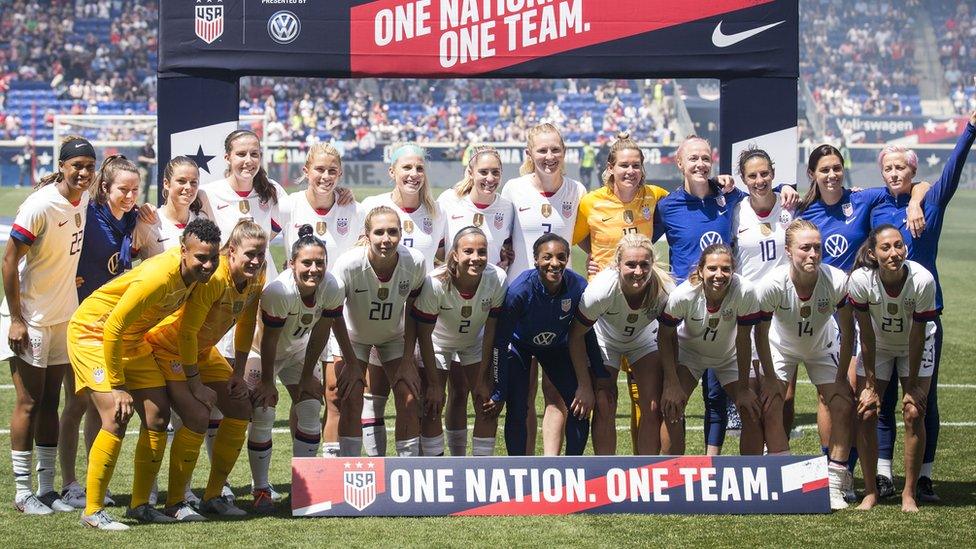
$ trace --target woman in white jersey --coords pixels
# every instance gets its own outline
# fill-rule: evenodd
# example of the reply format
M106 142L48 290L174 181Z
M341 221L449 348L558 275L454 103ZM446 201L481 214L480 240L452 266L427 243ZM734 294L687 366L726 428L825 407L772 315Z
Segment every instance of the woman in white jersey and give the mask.
M533 266L533 244L543 234L554 233L571 242L580 200L586 193L584 184L565 176L565 144L559 130L549 122L528 129L525 159L520 169L520 177L508 181L502 190L502 197L513 203L515 216L512 231L514 257L510 269L513 278ZM567 412L558 391L543 375L543 392L546 405L543 422L543 447L546 455L559 455L563 434L565 428ZM534 359L529 376L530 382L528 394L529 410L535 410L538 374L537 364ZM528 440L527 451L534 454L537 428L536 414L530 411L527 418Z
M272 431L275 419L278 394L275 384L276 375L287 390L291 401L290 414L293 418L292 453L293 457L315 457L319 446L321 428L322 388L319 358L326 345L334 319L341 317L344 294L335 278L327 272L327 245L314 235L313 225L305 224L297 230L297 238L292 245L287 269L265 287L260 298L261 319L255 344L260 351L260 357L249 357L245 372L245 379L251 391L254 405L248 436L248 447L252 477L254 510L262 515L274 512L270 489L269 476L272 448Z
M433 270L436 259L443 259L444 235L446 227L443 214L432 196L425 168L426 151L414 142L391 145L389 174L394 186L391 192L368 197L362 201L362 211L367 212L378 206L385 206L393 210L399 217L402 229L400 245L417 251L424 257L426 270ZM362 415L363 441L367 456L386 455L385 407L390 393L390 385L375 355L370 360Z
M661 406L668 434L669 447L662 448L665 454L683 454L685 450L684 412L688 398L706 369L711 368L725 391L733 397L742 417L744 431L760 429L763 414L773 417L782 415L782 399L766 398L763 403L748 383L751 361L752 328L760 322L762 315L752 284L734 272L735 264L732 250L727 244L711 244L703 250L697 264L688 279L671 292L664 312L661 317L659 338L664 380ZM765 331L756 330L756 341L763 368L772 375L772 366L769 362L768 343ZM780 444L769 443L768 452L773 455L789 453L784 433Z
M603 357L603 364L610 373L610 378L594 378L594 384L597 388L597 406L600 407L601 385L615 390L618 373L625 358L629 364L638 387L639 405L643 412L638 419L636 455L659 455L661 448L661 426L660 403L662 379L658 350L658 317L663 312L674 283L670 275L657 263L650 238L642 234L631 233L623 236L617 246L612 266L592 277L584 292L569 338L570 353L574 362L587 363L584 334L594 325ZM594 454L614 454L616 450L616 424L610 423L607 439L613 444L605 448L598 448L594 438Z
M313 235L324 243L328 257L334 259L325 266L329 270L340 255L354 247L362 231L362 214L359 204L352 200L341 204L338 183L342 176L342 166L340 152L328 142L310 146L302 172L308 183L307 189L290 194L283 208L285 246L289 251L299 239L298 231L307 224L313 226ZM336 362L342 360L334 336L329 342L322 354L324 396L326 407L322 431L323 455L338 455L338 433L339 411L336 387Z
M426 271L424 257L419 251L401 245L401 221L397 211L387 206L377 206L366 214L364 223L368 245L352 249L338 258L332 272L345 290L344 323L336 323L337 336L341 342L342 332L347 330L354 354L344 353L344 363L337 380L340 402L340 456L359 456L363 445L361 420L364 383L371 351L375 350L395 397L396 413L396 445L398 456L420 455L420 418L419 411L420 379L414 360L416 341L415 322L404 313L410 310L423 285Z
M933 274L917 263L906 260L908 249L899 230L892 225L884 224L873 229L858 252L848 284L848 295L856 317L861 345L857 368L857 446L865 479L875 479L878 459L877 416L881 395L896 374L904 390L902 413L905 425L905 485L902 494L902 511L917 512L916 489L922 461L925 438L924 414L934 363L934 318L938 315L935 303L936 286ZM879 502L876 483L868 481L865 485L865 496L858 509L869 509Z
M498 151L489 145L473 148L462 180L439 195L438 204L447 224L445 242L452 242L459 231L469 226L479 227L484 233L488 244L488 262L506 271L512 260L511 238L514 210L512 203L498 194L502 173L502 163ZM468 386L465 371L456 363L448 371L449 389L445 406L445 430L447 446L452 455L466 455L468 395L474 387Z
M853 350L854 334L850 309L846 307L847 277L843 271L822 263L821 233L814 224L805 220L793 220L785 230L785 255L789 263L775 268L756 283L758 298L765 317L771 317L769 336L771 356L776 376L784 387L796 379L798 365L802 362L812 383L816 386L820 399L827 404L831 428L829 436L828 472L831 508L836 510L847 508L843 492L851 488L852 478L847 466L852 439L852 395L845 368L839 368L839 364L849 364ZM839 334L834 314L839 311L842 329ZM756 438L760 450L764 439ZM762 389L754 383L754 390Z
M441 421L441 409L444 403L446 378L449 368L458 369L466 381L465 386L471 387L475 413L475 424L472 445L474 455L493 455L497 425L497 406L490 398L494 385L491 364L496 318L503 304L507 286L504 270L490 263L489 246L484 232L479 227L469 226L456 233L445 265L428 274L412 313L417 322L417 333L426 383L424 403L425 411L421 426L421 446L425 456L444 455L444 439Z
M16 399L11 415L10 442L15 491L14 508L26 514L50 514L56 511L72 511L72 507L62 502L53 488L58 439L58 413L62 381L69 362L67 351L67 323L79 303L75 280L83 239L89 196L87 190L95 174L95 150L88 141L80 137L68 136L62 141L58 161L58 171L41 179L36 190L19 207L6 245L2 271L5 297L0 315L0 360L9 360ZM33 449L37 445L39 487L35 495L31 478Z
M137 231L146 230L151 233L142 237L146 251L151 256L156 255L166 250L180 245L180 239L187 224L201 215L202 203L198 195L199 185L199 169L194 160L185 156L177 156L170 160L164 167L162 195L164 203L157 211L158 222L154 224L137 224Z

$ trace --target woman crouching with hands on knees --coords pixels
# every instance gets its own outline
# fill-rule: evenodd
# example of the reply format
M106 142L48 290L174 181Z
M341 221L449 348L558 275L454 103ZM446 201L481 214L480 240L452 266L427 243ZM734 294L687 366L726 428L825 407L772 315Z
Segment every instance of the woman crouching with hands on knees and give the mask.
M713 244L703 250L696 267L687 280L672 291L660 320L659 341L664 379L664 386L661 403L668 436L667 444L661 451L665 454L679 455L685 453L685 436L684 413L688 398L706 369L714 369L720 383L734 399L743 418L743 432L761 432L764 422L780 418L780 440L769 439L766 447L770 455L788 454L788 442L781 426L784 389L775 379L769 359L767 334L764 330L756 329L756 341L763 368L775 383L763 388L762 400L749 385L749 370L751 366L751 330L763 317L752 285L736 273L732 249L724 244Z
M899 230L891 224L883 224L873 229L857 254L854 269L848 283L848 293L860 333L861 352L858 357L856 410L857 442L865 483L865 496L858 509L867 510L877 504L879 497L875 479L878 456L877 425L880 397L896 373L904 390L902 413L905 425L905 485L902 495L902 511L917 512L916 487L919 477L925 440L924 412L934 365L934 319L938 315L935 300L936 286L933 274L917 263L906 260L908 249Z
M523 272L512 281L506 294L504 310L499 320L494 351L497 361L497 383L491 399L499 403L504 399L508 408L505 425L505 438L509 455L526 455L528 399L531 360L535 358L549 377L568 409L569 415L565 430L567 455L583 455L589 432L589 416L595 401L591 374L601 378L609 375L602 366L603 362L595 334L591 331L586 334L586 349L589 361L571 360L568 339L571 325L586 285L583 277L566 269L569 262L569 244L565 239L553 233L547 233L537 239L533 247L535 268Z
M490 365L497 318L503 304L507 287L504 270L489 263L488 242L484 232L476 227L470 226L457 231L447 258L447 264L429 273L411 314L417 322L418 341L424 369L425 411L421 424L421 446L425 456L444 455L444 436L441 415L445 400L445 387L449 368L453 362L457 362L473 394L475 421L472 445L474 455L493 455L500 404L490 399L495 384Z

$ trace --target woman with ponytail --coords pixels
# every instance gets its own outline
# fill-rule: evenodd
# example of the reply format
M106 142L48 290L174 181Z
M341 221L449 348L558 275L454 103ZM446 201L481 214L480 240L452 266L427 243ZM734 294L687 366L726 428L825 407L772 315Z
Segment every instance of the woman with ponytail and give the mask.
M591 279L583 294L569 338L570 352L573 362L587 361L584 336L594 325L603 358L601 365L611 374L609 378L595 378L596 406L609 421L599 425L595 414L593 428L594 453L608 455L616 454L616 426L612 420L616 415L616 399L607 398L616 394L617 375L625 360L638 388L640 415L638 419L635 455L658 455L661 450L661 427L660 402L662 379L658 350L658 319L674 286L673 279L657 262L650 238L642 234L625 234L617 246L613 267L603 270Z
M503 303L507 286L504 270L490 263L487 238L481 228L470 226L460 230L455 236L445 265L428 274L422 290L414 305L412 314L417 323L417 333L425 384L425 413L421 423L421 448L425 456L443 455L445 446L441 414L445 399L445 384L449 369L458 369L465 380L465 386L470 387L475 408L475 422L472 447L474 455L493 455L500 404L490 399L494 384L491 362L496 320ZM452 455L465 455L456 453L457 447L451 447Z
M153 256L180 245L180 239L187 224L202 215L202 202L199 195L199 168L194 160L186 156L177 156L170 160L164 168L162 193L163 203L157 211L158 222L151 224L141 224L137 226L136 233L142 244L142 250L149 256ZM143 229L147 232L147 236L142 236Z
M2 272L5 296L0 313L0 360L9 360L12 380L17 396L10 423L10 441L15 490L13 500L15 509L26 514L44 515L74 509L62 501L53 489L58 440L58 413L62 381L68 366L67 325L79 302L75 279L83 244L89 196L88 189L95 175L95 150L86 139L69 135L61 143L58 161L58 171L41 179L36 190L19 207L4 254ZM36 442L37 448L39 485L35 496L31 480L33 449Z

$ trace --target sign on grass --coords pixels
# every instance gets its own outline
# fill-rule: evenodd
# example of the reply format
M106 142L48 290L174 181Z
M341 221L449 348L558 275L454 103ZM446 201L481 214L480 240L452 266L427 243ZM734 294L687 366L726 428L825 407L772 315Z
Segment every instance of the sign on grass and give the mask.
M297 458L293 460L292 510L294 516L429 516L452 515L537 515L585 513L694 514L829 513L826 457L805 456L721 457L692 456L672 457L586 457L382 458Z

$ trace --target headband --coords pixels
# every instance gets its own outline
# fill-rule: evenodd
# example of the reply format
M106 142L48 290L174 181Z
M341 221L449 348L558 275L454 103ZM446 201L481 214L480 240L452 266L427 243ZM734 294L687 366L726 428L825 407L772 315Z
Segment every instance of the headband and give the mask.
M73 139L63 144L60 149L59 156L59 161L63 162L69 159L82 156L87 157L96 158L96 154L94 148L88 140L79 138L80 139Z
M412 144L406 144L399 147L392 152L390 158L391 164L395 164L400 157L410 154L425 158L425 151L419 146Z

